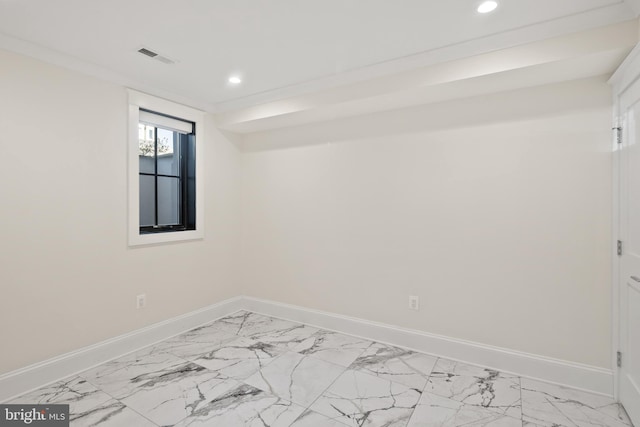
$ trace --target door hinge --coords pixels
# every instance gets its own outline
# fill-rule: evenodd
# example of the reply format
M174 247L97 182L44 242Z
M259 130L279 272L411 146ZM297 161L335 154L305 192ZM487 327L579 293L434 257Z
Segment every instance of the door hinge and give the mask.
M623 254L623 242L619 240L617 242L617 255L620 256Z
M617 367L622 367L622 354L619 350L617 353Z
M615 136L617 144L622 144L622 127L613 127L615 128L611 128L614 130L616 134Z

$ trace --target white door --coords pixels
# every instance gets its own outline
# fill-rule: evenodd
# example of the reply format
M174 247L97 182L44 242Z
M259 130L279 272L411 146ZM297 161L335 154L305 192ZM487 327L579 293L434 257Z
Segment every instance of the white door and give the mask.
M620 239L622 243L622 253L620 260L619 298L621 367L619 369L619 397L635 426L640 426L640 80L636 82L620 96L619 111L622 130L622 142L619 146L620 198L619 206L620 220Z

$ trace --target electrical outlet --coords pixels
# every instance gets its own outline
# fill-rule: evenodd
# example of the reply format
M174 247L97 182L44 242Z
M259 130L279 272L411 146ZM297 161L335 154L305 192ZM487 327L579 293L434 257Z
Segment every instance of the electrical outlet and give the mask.
M136 308L139 309L144 308L146 305L146 294L141 294L136 297Z
M409 308L413 310L419 310L419 297L417 296L410 296L409 299Z

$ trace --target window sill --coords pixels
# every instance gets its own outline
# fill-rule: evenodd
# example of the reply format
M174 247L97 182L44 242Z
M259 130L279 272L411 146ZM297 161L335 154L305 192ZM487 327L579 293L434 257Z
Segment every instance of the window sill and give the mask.
M204 238L204 232L201 230L190 230L186 231L178 231L162 233L151 233L130 235L129 242L129 246L137 246L152 245L164 243L178 242L196 240L200 240Z

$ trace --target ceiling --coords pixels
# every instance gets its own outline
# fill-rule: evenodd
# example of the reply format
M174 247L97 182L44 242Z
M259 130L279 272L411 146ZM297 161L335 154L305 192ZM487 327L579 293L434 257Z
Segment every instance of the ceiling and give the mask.
M405 101L412 86L393 84L394 79L414 81L428 68L528 45L634 19L640 11L640 0L500 0L497 11L484 15L476 13L478 0L186 0L180 1L158 0L0 0L0 47L37 57L218 114L223 127L240 132L252 132L268 127L296 124L281 118L305 110L308 120L321 120L339 113L327 111L327 105L340 104L340 111L347 109L351 115L367 110L344 106L375 96L386 95L385 102L400 106L409 103L424 102L427 95ZM637 39L637 27L606 47L585 52L600 73L609 71L631 47L628 33L635 30L634 43ZM297 101L278 113L251 115L257 108L292 99ZM142 47L149 48L177 62L169 65L146 57L136 51ZM342 90L339 101L318 100L323 96ZM229 75L240 75L244 82L235 86L228 84ZM571 59L577 61L576 54L560 58L550 57L545 63ZM280 120L264 125L264 119L280 116ZM399 97L389 100L389 92L398 92ZM250 124L237 124L249 117ZM498 67L493 71L504 72L508 69ZM583 65L575 65L576 70L585 70ZM317 112L309 117L309 108ZM318 114L318 105L325 109Z

